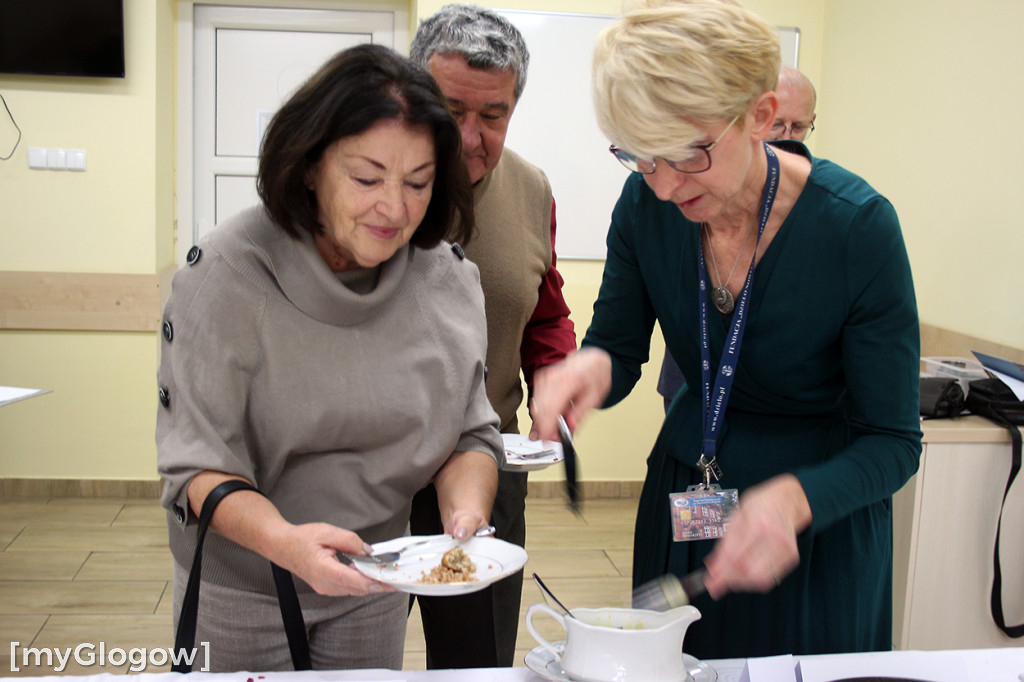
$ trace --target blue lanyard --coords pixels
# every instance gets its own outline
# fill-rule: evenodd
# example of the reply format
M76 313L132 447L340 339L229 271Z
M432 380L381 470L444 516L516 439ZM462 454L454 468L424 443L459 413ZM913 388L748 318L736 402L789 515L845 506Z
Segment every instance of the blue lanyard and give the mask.
M718 432L730 394L745 328L749 297L755 270L757 247L765 228L778 187L779 165L778 157L772 148L766 144L767 174L763 192L760 220L754 254L750 264L744 286L736 305L731 331L723 348L713 389L711 385L711 368L708 323L708 294L706 290L706 268L702 247L698 247L699 287L699 300L701 320L701 339L702 379L704 400L703 423L703 445L698 467L704 474L704 486L709 488L712 476L717 480L723 476L716 460Z

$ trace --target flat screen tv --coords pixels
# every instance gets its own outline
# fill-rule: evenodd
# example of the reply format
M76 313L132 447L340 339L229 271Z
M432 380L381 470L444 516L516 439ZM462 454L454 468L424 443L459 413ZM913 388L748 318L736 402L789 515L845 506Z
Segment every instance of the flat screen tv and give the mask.
M0 73L98 77L125 77L124 42L123 0L0 0Z

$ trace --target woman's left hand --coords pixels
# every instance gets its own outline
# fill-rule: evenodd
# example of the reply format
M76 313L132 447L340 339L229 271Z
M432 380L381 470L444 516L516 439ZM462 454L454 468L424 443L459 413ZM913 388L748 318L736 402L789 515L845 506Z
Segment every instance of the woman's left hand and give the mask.
M488 525L488 518L496 492L498 476L495 459L481 451L455 451L435 476L434 484L437 491L439 508L445 531L460 541L469 540L478 529Z
M811 522L810 507L800 482L792 474L785 474L768 480L746 491L740 498L739 503L729 518L727 531L706 560L705 585L711 598L719 599L729 592L767 592L778 586L800 561L796 538Z

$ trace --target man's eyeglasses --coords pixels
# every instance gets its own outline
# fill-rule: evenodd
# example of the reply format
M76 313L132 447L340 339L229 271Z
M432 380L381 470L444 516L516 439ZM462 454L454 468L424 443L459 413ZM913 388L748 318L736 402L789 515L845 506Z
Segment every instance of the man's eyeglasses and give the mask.
M711 167L712 162L710 153L738 119L737 115L729 123L716 139L711 143L703 145L696 145L692 147L696 153L684 160L674 161L663 159L667 165L679 172L691 174L705 172ZM608 149L621 164L631 171L643 174L651 174L655 172L656 166L656 159L640 158L613 145Z
M776 121L771 128L772 139L776 140L783 139L791 139L799 141L806 139L815 129L813 121L809 123L795 122L788 125L781 121Z

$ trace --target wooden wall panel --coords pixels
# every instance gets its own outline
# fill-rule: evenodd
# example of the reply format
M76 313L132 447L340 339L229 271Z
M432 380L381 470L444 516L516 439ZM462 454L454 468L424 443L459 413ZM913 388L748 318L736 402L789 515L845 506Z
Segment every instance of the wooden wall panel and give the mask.
M0 271L0 329L96 331L153 331L158 330L161 312L160 274L128 274Z

